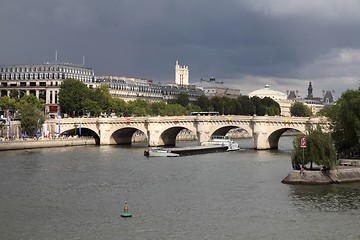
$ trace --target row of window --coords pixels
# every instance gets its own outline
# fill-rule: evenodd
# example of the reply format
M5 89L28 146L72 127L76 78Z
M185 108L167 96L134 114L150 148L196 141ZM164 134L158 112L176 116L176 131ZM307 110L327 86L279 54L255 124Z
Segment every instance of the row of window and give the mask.
M148 92L157 93L161 93L161 89L159 88L151 88L147 86L146 87L142 86L137 86L121 85L117 85L111 84L109 85L110 89L118 90L131 91Z
M92 81L92 77L91 76L77 75L73 74L55 73L16 73L14 74L0 74L0 80L25 80L40 79L38 80L47 79L63 79L72 78L87 82L91 82Z
M57 82L50 82L47 86L47 82L20 82L19 84L17 83L13 83L1 82L1 87L8 87L6 86L15 87L19 86L21 87L25 87L29 86L32 87L39 86L43 87L48 86L57 86L60 84Z
M58 102L58 91L49 91L49 102L46 104L57 104ZM38 98L46 101L46 90L38 90ZM1 90L0 93L1 96L9 96L7 95L11 92L6 90ZM19 97L22 97L26 95L27 91L25 90L19 90ZM29 90L29 94L32 95L37 96L36 93L37 90Z
M88 75L93 75L93 72L90 70L76 69L72 68L54 67L45 66L41 67L37 66L38 67L2 67L0 68L0 72L27 72L54 71L62 72L66 73L70 73Z

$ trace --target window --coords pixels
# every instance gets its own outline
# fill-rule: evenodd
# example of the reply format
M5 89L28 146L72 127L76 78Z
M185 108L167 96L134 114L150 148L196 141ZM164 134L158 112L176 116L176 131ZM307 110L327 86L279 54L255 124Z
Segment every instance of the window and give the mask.
M36 86L36 82L30 82L30 86Z
M26 82L20 82L20 86L22 87L26 87Z
M46 86L46 82L41 82L40 81L39 86Z

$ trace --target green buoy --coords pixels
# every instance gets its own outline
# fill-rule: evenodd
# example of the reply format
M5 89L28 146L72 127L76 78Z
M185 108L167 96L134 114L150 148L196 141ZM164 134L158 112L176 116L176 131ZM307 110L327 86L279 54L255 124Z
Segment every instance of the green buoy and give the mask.
M122 212L121 217L131 217L132 216L131 213L128 212L128 207L127 202L126 200L123 208L123 214Z

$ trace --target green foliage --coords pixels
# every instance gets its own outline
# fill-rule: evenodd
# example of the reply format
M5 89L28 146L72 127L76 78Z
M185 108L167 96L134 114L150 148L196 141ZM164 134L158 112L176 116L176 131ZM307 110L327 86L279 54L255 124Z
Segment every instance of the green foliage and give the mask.
M333 144L332 138L330 133L324 133L319 126L315 129L311 129L306 136L306 148L301 148L300 143L300 136L296 137L294 141L294 149L292 155L292 164L294 168L299 169L299 165L305 165L310 163L310 168L312 168L314 163L320 166L325 166L329 169L333 168L336 162L337 157L335 148Z
M102 112L111 113L112 109L112 97L109 91L109 89L107 85L101 85L97 88L93 89L90 90L90 100L97 103L98 107L100 108L100 112L98 113Z
M41 125L44 121L44 105L43 101L38 99L33 95L26 95L17 102L16 107L19 111L21 115L21 124L22 132L27 134L30 135L35 135L36 133L37 127L41 128L40 127Z
M150 111L150 115L153 116L163 116L167 115L166 112L166 108L167 104L164 102L155 102L151 104L149 111Z
M12 98L16 100L19 100L19 91L15 89L11 89L9 94L10 98Z
M110 111L116 114L116 116L125 116L125 114L127 110L127 104L123 99L117 98L112 98L110 102Z
M224 100L223 98L218 96L213 96L215 97L210 98L210 102L213 107L214 111L216 111L220 113L220 114L224 114L224 109L225 105Z
M200 110L205 112L208 111L212 111L214 110L210 101L208 97L204 95L201 96L197 99L195 103L200 109Z
M129 116L147 116L149 112L150 107L148 102L142 99L137 99L134 101L130 101L128 104L126 115Z
M336 148L338 152L346 155L355 154L360 154L360 89L358 90L349 90L343 93L340 98L334 106L322 112L332 121L333 129L333 137Z
M60 87L59 96L59 102L62 112L64 112L70 115L73 115L78 116L80 112L81 114L83 111L83 107L82 103L91 96L90 95L89 92L91 91L87 88L86 84L78 80L74 79L67 79L65 80L64 80Z
M98 102L89 99L85 99L81 104L81 111L78 112L82 115L85 115L90 114L92 116L99 116L102 111L102 109Z
M169 103L174 104L179 104L184 107L186 107L190 102L188 94L183 92L180 92L176 97L175 99L169 101Z
M290 108L290 112L292 116L301 117L308 117L312 116L312 112L310 108L303 103L301 102L295 102Z
M242 107L242 112L237 112L238 115L247 115L251 116L255 114L255 107L253 102L249 97L245 96L238 97L238 101Z
M4 110L15 109L16 105L16 100L12 98L10 98L6 96L2 96L1 98L0 96L0 107Z
M268 97L263 97L265 98L261 99L261 104L266 107L266 114L268 114L270 116L280 115L281 111L280 105L275 101L272 99Z

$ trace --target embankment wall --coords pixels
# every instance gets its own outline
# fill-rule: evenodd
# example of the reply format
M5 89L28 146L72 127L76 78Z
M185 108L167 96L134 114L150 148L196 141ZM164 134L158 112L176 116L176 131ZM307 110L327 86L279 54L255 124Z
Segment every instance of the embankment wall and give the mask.
M321 171L308 171L306 170L302 172L298 170L292 170L282 181L283 183L292 184L322 184L337 183L356 182L360 181L360 167L356 166L348 166L350 167L337 168L333 170L329 170L325 172Z
M95 145L96 145L95 139L93 138L80 138L78 139L62 139L42 140L38 140L16 141L12 141L0 142L0 151L13 150L31 149L40 148L64 147L71 146Z

